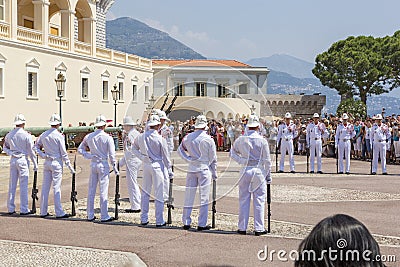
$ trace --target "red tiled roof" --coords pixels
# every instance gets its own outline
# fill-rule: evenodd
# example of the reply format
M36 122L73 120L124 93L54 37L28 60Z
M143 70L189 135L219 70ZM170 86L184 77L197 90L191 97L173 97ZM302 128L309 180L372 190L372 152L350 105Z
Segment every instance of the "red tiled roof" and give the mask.
M153 64L154 65L175 66L179 65L186 66L191 66L208 67L212 66L216 67L217 66L221 67L225 66L232 67L241 68L239 67L246 68L251 67L250 65L240 62L236 60L152 60Z

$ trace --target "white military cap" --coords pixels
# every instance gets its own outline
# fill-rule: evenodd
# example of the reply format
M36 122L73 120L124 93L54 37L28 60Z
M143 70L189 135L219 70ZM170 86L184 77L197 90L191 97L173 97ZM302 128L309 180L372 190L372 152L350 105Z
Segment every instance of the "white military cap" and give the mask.
M133 120L131 116L126 116L123 120L123 125L130 126L135 126L137 125Z
M61 119L59 115L55 113L51 116L51 117L48 123L49 125L53 126L61 124Z
M255 115L250 115L248 120L247 127L253 128L256 127L260 126L259 118Z
M20 125L25 123L26 121L26 120L23 114L17 114L15 117L14 121L14 125Z
M149 119L147 124L149 127L154 126L161 124L160 119L158 115L151 115Z
M320 117L318 113L314 113L313 118L319 118Z
M198 116L197 116L195 124L195 128L197 129L201 129L207 127L207 119L204 115L200 115Z
M375 120L382 120L383 118L381 114L377 114L375 117Z
M94 126L97 127L105 126L106 124L106 119L104 115L99 115L98 117L97 115Z
M158 114L161 120L162 119L169 120L169 119L166 114L165 112L160 110Z
M342 118L343 120L347 120L349 118L347 114L348 113L343 113Z
M286 120L287 119L291 119L292 117L290 113L288 111L285 115Z

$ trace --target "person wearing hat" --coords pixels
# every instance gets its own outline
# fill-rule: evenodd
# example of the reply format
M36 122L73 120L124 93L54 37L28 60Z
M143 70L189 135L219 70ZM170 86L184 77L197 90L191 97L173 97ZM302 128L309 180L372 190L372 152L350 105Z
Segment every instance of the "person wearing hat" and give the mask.
M313 120L308 126L306 132L306 140L307 146L310 150L310 173L314 173L315 167L315 157L317 157L317 173L322 174L322 138L327 138L329 133L326 128L325 124L319 121L319 114L315 113L313 116Z
M166 142L158 132L161 123L159 116L154 114L150 116L148 122L147 121L148 130L141 134L135 139L132 147L132 151L143 163L143 182L142 187L141 212L141 224L146 226L149 222L148 218L150 195L154 185L155 208L156 227L162 227L166 225L163 215L164 207L164 170L165 168L169 178L173 177L172 167Z
M290 171L295 174L294 152L293 139L297 137L298 134L297 129L295 124L291 121L292 117L290 113L285 113L285 123L279 125L278 132L277 141L277 145L278 149L280 148L281 157L280 161L279 172L284 172L284 168L285 156L287 152L289 156Z
M248 130L245 134L237 139L234 143L230 153L231 158L243 166L240 175L240 179L238 184L239 188L239 212L238 233L245 235L247 229L249 217L251 196L253 197L254 225L255 235L258 236L266 234L264 223L264 215L266 195L266 184L271 182L271 162L268 141L259 134L259 130L260 124L257 115L250 115L247 126Z
M160 124L161 123L158 131L160 135L164 138L167 144L168 151L169 155L170 158L174 147L173 138L173 132L170 128L165 122L170 121L165 112L157 109L160 120ZM165 173L164 178L164 200L165 202L168 198L169 192L169 178L167 173Z
M33 170L36 171L38 167L35 154L33 147L33 141L31 135L27 132L24 129L26 121L23 114L17 114L14 120L15 128L6 135L4 139L3 151L8 155L11 156L10 163L10 179L7 203L8 211L10 215L15 213L15 197L18 179L20 186L20 215L25 215L32 214L28 207L28 189L29 167L29 162L28 157L30 158L33 164Z
M141 196L140 189L137 181L137 177L138 173L141 163L140 159L132 152L132 146L135 140L140 134L135 128L136 124L130 116L128 116L123 119L123 124L124 134L123 132L124 155L119 162L120 167L126 166L126 171L127 185L130 203L131 207L129 209L125 209L125 212L130 213L140 213L141 209L140 210Z
M71 216L65 213L62 207L61 200L61 188L63 169L63 161L71 172L73 175L75 171L71 165L66 149L64 136L57 130L61 124L61 117L57 114L53 114L48 122L51 128L40 135L34 147L39 156L44 159L43 181L40 202L40 214L42 218L49 216L48 209L48 198L51 185L53 184L54 200L55 212L56 218L67 218Z
M337 126L335 137L335 149L337 149L338 155L338 162L339 167L338 172L339 174L343 174L344 169L343 162L344 157L346 161L346 166L345 170L346 174L350 174L351 145L351 141L356 135L354 127L351 123L347 123L349 118L347 114L343 112L342 119L342 123Z
M184 229L189 230L191 223L191 214L197 189L199 186L200 202L200 208L198 222L198 231L211 229L207 224L209 197L211 179L216 180L217 178L217 162L216 147L213 138L208 135L206 131L207 123L207 118L203 115L199 115L196 120L195 125L195 131L186 135L178 148L178 154L188 163L184 207L182 218Z
M389 129L386 125L382 123L382 119L383 119L381 114L378 114L374 117L376 122L371 131L371 140L373 147L373 152L372 173L374 176L377 172L378 164L378 159L381 158L382 172L383 175L387 175L386 162L386 155L387 141L391 136Z
M114 220L114 218L109 216L108 211L108 200L109 178L110 168L107 160L109 160L116 175L119 175L115 153L115 145L112 137L104 131L106 127L106 117L100 114L96 119L94 126L96 129L93 133L87 134L78 148L78 153L82 154L84 158L91 160L88 196L87 205L87 217L88 221L92 221L96 219L94 215L94 200L96 193L97 185L100 184L100 198L101 222L108 222Z

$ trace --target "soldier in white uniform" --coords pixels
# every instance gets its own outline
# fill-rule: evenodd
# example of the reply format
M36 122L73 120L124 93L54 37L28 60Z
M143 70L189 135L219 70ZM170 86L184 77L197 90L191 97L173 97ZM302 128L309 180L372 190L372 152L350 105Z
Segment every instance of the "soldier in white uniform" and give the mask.
M383 175L387 175L386 164L386 155L387 141L391 136L388 126L382 123L382 115L378 114L375 118L376 124L372 127L371 134L371 140L373 147L373 154L372 173L374 176L377 172L378 164L378 159L381 158L382 172Z
M166 225L163 215L164 201L163 189L164 183L164 169L166 168L169 178L173 178L173 173L166 142L158 132L160 125L160 120L158 115L151 115L148 122L147 121L148 130L136 138L132 147L132 151L143 163L143 179L142 190L141 211L142 209L141 218L141 224L146 225L149 223L148 218L150 194L154 184L155 206L156 227L162 227Z
M62 207L61 200L61 188L63 169L63 161L72 173L72 175L75 171L71 165L66 149L64 136L57 130L61 124L61 120L59 114L53 114L50 119L49 124L51 128L39 136L35 144L35 148L39 156L44 159L43 181L40 202L40 214L42 218L49 216L48 209L48 198L51 185L53 184L54 198L55 212L56 218L67 218L71 216L65 213Z
M343 159L345 156L346 164L346 174L350 174L350 164L351 144L351 140L356 134L354 128L354 127L351 123L347 123L349 118L348 116L345 112L342 116L343 123L338 125L335 136L335 149L337 148L338 150L339 174L343 174Z
M126 172L127 186L129 195L130 205L131 205L130 209L125 209L125 212L130 213L140 213L141 194L139 186L137 181L137 177L138 173L141 163L140 159L136 157L132 151L132 146L135 140L140 134L135 128L136 124L130 116L124 118L123 122L124 134L123 140L124 146L124 157L121 158L119 162L121 167L126 165Z
M158 132L165 140L167 144L167 148L169 155L169 157L171 157L174 146L173 141L173 132L166 123L169 119L164 111L159 110L155 110L158 115L160 119L160 126ZM167 171L167 169L165 169L164 178L164 201L168 201L169 191L169 179Z
M290 171L295 174L294 152L293 139L297 137L298 132L296 126L291 120L292 117L290 113L286 113L285 116L285 123L281 124L278 128L277 143L278 147L280 142L280 149L281 155L279 172L284 172L284 168L285 156L287 152L289 156L290 170Z
M207 223L209 198L211 179L216 180L217 178L217 159L215 141L206 133L207 121L205 115L199 115L196 120L195 127L196 130L184 137L178 149L179 155L188 163L188 167L186 179L186 186L184 208L182 218L184 229L189 230L191 223L191 214L197 189L199 186L200 202L200 208L198 222L198 231L211 229Z
M10 176L8 197L7 202L8 212L10 215L15 213L15 196L18 179L20 186L20 215L25 215L32 214L28 207L28 189L29 167L29 162L28 157L30 158L33 164L33 170L37 171L37 163L35 154L33 148L33 143L31 135L24 130L26 120L22 114L17 114L14 120L15 128L7 134L4 140L3 150L7 155L11 156L10 163Z
M324 123L319 122L319 114L315 113L313 116L313 121L307 126L306 133L306 140L307 146L310 150L310 173L314 173L315 165L315 157L317 157L317 169L318 169L317 173L322 174L322 138L326 138L329 134L326 128Z
M251 196L253 196L254 218L254 222L255 236L263 235L267 233L264 226L264 215L266 195L266 183L271 183L271 162L268 141L259 134L259 118L255 115L250 115L248 123L248 130L246 134L238 138L234 143L230 153L231 158L243 166L243 168L240 173L239 188L239 212L238 233L245 235L247 229L249 217Z
M97 128L93 133L86 135L79 147L77 151L87 159L91 160L91 166L90 164L91 171L90 175L87 205L87 217L88 221L92 221L96 219L94 215L94 200L96 193L97 185L100 184L100 198L101 222L108 222L114 220L114 218L109 216L108 211L108 200L109 178L110 168L108 162L109 159L116 175L120 175L117 166L117 162L115 156L115 145L112 137L103 130L106 128L106 119L103 115L99 115L96 119L94 126Z

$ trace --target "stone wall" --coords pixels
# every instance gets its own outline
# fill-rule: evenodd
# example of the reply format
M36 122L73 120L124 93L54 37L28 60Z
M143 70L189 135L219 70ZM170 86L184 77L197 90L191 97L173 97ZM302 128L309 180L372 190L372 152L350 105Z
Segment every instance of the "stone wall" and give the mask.
M96 3L97 20L96 23L96 45L103 48L106 47L106 15L109 9L113 5L114 1L115 0L101 0Z
M321 111L326 104L326 95L279 95L267 94L265 95L242 95L240 96L246 99L250 99L260 103L261 105L261 111L260 109L261 116L272 116L283 117L286 112L290 112L293 116L300 117L312 117L314 113L321 114Z

